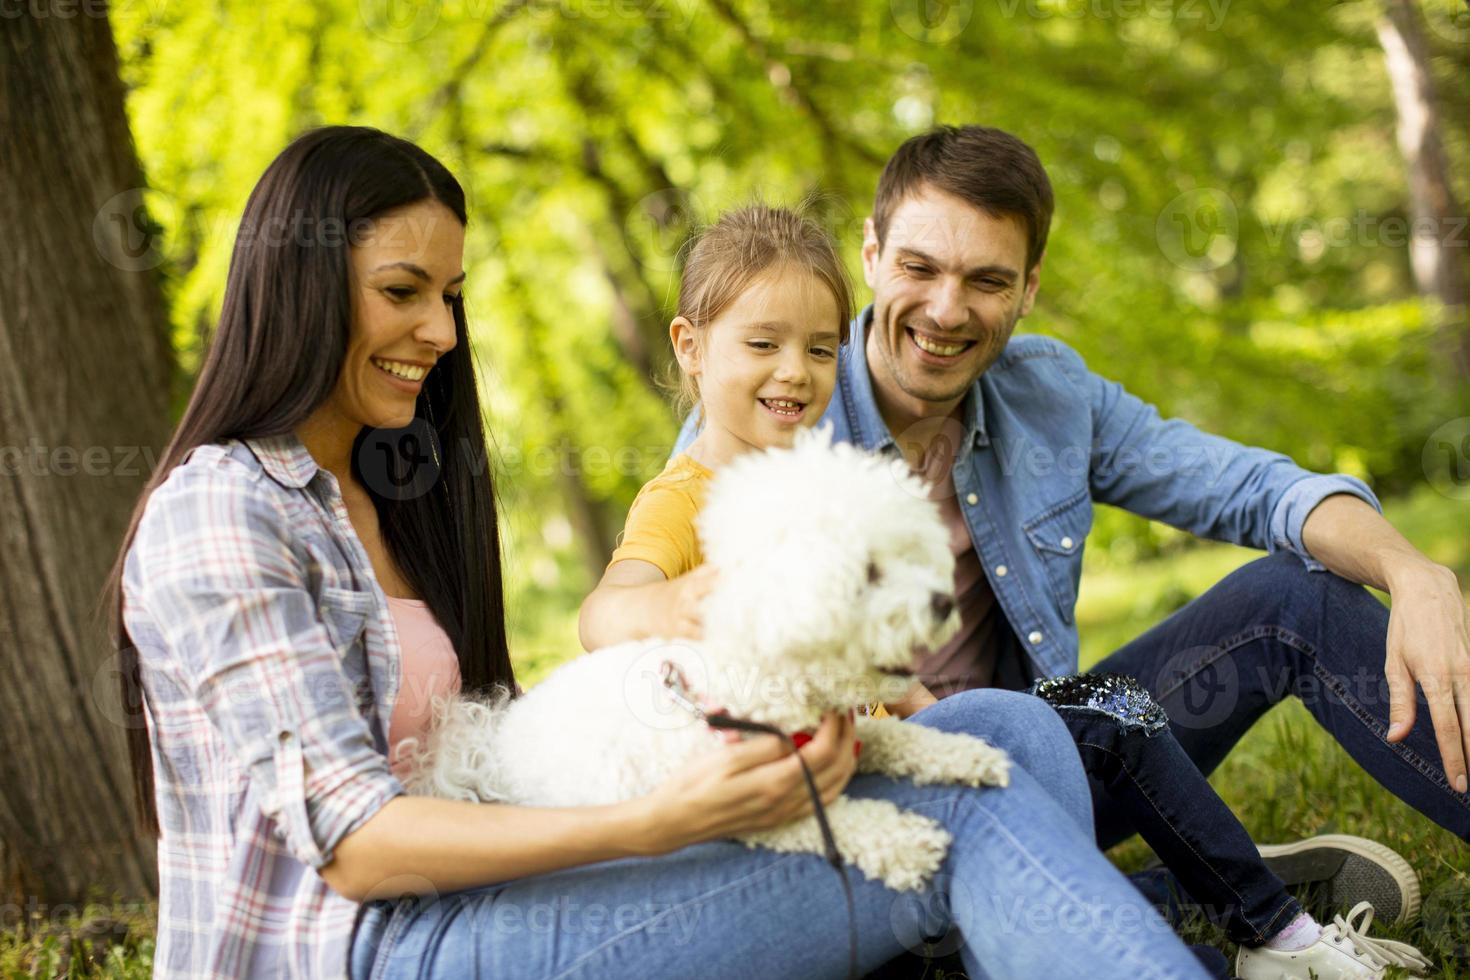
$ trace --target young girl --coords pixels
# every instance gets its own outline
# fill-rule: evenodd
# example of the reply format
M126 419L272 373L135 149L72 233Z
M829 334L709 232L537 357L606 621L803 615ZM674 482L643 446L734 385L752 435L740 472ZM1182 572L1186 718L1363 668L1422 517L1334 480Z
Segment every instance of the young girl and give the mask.
M789 211L754 206L727 214L702 237L689 257L670 334L683 378L680 398L702 414L699 436L636 495L622 539L597 587L583 603L578 626L588 651L627 640L658 636L699 638L699 603L712 586L717 570L703 563L694 522L713 472L741 452L790 445L798 429L817 423L835 388L837 346L846 340L852 295L833 247L817 229ZM1414 948L1364 936L1372 911L1361 906L1324 929L1309 916L1264 863L1249 836L1172 735L1162 710L1135 680L1116 676L1080 675L1040 681L1031 689L1064 719L1088 772L1113 796L1186 889L1243 946L1236 970L1241 977L1382 977L1386 965L1428 965ZM920 683L891 708L902 717L936 701ZM933 460L916 466L938 488Z
M692 524L714 470L745 451L792 444L797 430L815 425L825 409L835 387L838 347L847 337L853 302L850 282L830 241L820 227L789 210L756 206L729 212L701 237L686 262L677 314L669 331L682 376L680 400L703 413L704 429L692 444L641 490L630 511L622 541L597 588L585 599L580 616L580 640L590 650L621 640L651 636L698 636L700 628L698 609L714 578L714 569L704 565Z
M241 236L235 246L215 337L185 411L122 543L108 594L138 804L160 855L155 977L463 978L837 976L846 962L847 912L821 857L752 850L726 838L803 817L812 806L793 754L773 735L720 746L643 797L604 807L536 808L406 796L390 765L390 750L423 722L417 706L442 687L473 692L514 683L506 641L495 495L482 461L486 439L462 298L466 196L448 169L421 148L373 129L333 126L302 135L274 161L249 197L242 228L352 228L350 243L314 235ZM1139 980L1138 961L1156 964L1147 977L1195 976L1198 968L1138 894L1091 848L1057 794L1020 772L1004 794L859 777L852 791L929 809L954 837L949 876L935 886L942 928L961 927L971 974L1037 975L1045 961L1065 974ZM992 742L1019 755L1039 755L1085 793L1061 727L999 691L978 693L958 714L975 729L1004 718ZM1087 932L1017 935L951 901L951 888L1013 907L1051 907L1079 895L1126 914ZM880 884L853 882L863 970L902 953L901 933L927 923ZM852 724L830 716L801 752L828 802L848 786L854 768ZM383 450L408 434L438 458L426 486L385 478ZM783 372L762 395L801 396L803 389ZM1004 838L983 832L991 822L1013 828Z

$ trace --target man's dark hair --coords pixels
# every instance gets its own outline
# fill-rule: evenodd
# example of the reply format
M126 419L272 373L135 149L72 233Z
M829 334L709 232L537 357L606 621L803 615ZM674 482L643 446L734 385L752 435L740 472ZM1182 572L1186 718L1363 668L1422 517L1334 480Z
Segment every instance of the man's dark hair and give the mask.
M975 125L938 127L905 141L887 162L878 184L873 214L876 237L881 250L893 212L905 198L927 185L965 200L992 216L1014 216L1021 219L1027 229L1026 271L1028 275L1040 258L1045 247L1054 206L1051 183L1035 151L1021 139L999 129Z

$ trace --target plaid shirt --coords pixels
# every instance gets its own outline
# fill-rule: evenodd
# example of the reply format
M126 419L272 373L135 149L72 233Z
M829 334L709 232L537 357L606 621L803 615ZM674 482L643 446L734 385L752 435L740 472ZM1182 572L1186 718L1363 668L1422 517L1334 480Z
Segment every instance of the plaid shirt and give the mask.
M345 977L358 905L332 891L318 874L339 841L404 789L388 767L386 733L399 678L399 648L388 605L351 525L334 475L319 468L297 437L289 435L197 447L151 496L124 566L124 620L141 659L161 832L157 850L161 888L155 978L249 977Z

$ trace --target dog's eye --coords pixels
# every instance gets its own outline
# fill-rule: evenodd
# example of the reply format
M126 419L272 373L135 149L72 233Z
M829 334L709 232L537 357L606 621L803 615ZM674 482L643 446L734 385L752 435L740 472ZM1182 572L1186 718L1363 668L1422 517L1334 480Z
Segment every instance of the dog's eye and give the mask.
M866 573L867 581L869 585L877 585L881 578L881 572L875 561L871 561L867 564Z

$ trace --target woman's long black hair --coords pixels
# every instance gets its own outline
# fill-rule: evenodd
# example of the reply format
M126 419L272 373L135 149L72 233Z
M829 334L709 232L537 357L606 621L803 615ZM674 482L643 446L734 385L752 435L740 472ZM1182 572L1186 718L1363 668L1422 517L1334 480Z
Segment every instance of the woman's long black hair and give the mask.
M192 448L233 438L267 437L291 432L328 398L338 381L348 344L351 319L350 234L392 209L432 199L467 223L465 196L459 183L439 161L413 144L371 128L335 126L310 131L292 142L270 165L248 199L231 260L220 319L186 410L137 504L102 596L102 611L119 656L120 682L137 816L148 834L159 833L139 658L123 619L121 583L124 563L149 497ZM514 683L506 642L499 528L476 381L462 300L452 304L458 342L427 375L415 413L432 422L441 448L439 477L426 493L400 499L381 496L382 480L361 480L374 501L387 551L451 637L466 693ZM354 445L353 468L360 479L358 447Z

